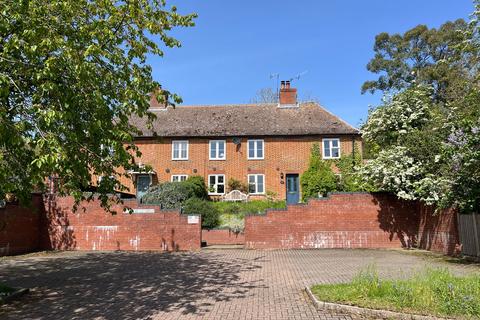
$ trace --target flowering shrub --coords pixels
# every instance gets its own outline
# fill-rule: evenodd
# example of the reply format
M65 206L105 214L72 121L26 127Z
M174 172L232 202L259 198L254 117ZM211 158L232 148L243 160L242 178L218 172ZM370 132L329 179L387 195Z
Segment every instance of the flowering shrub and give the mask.
M429 90L424 87L414 87L389 98L383 98L384 104L378 108L370 109L367 122L363 125L362 130L364 139L376 143L381 146L385 146L395 142L400 136L405 135L417 129L427 123L430 118L430 97Z
M382 150L376 158L367 162L361 169L364 178L380 189L394 193L400 198L412 200L416 199L415 188L416 181L421 177L423 170L420 163L416 163L414 159L408 155L406 147L396 146L389 149Z
M464 121L461 128L454 130L449 136L445 146L446 153L450 156L451 163L450 180L451 178L450 192L446 201L457 206L463 211L475 211L480 209L480 117L476 122Z

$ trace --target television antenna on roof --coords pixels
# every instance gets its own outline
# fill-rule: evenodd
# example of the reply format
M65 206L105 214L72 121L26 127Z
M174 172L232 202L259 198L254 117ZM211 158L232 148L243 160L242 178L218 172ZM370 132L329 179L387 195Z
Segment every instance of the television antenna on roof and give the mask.
M290 82L293 82L294 80L298 80L304 75L308 73L308 70L306 70L289 79Z
M272 79L276 79L276 96L278 100L279 92L279 73L273 73L271 74L270 75L270 80Z

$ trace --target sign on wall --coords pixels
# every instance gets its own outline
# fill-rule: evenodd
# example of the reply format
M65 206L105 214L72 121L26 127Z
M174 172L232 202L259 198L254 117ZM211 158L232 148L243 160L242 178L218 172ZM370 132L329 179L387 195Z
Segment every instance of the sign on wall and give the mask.
M199 216L195 215L189 215L188 218L188 224L198 224L199 222Z

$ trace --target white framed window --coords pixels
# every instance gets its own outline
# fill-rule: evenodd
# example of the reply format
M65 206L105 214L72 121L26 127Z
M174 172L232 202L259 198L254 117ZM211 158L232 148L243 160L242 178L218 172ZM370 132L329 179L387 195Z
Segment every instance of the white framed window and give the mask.
M226 160L226 140L210 140L209 145L209 159L212 160Z
M214 175L209 175L208 178L208 186L209 194L212 195L221 195L225 193L225 175L221 174L218 174Z
M186 181L188 179L188 175L180 174L178 175L172 175L171 178L171 182L179 182Z
M256 140L251 139L253 140L248 140L248 159L264 159L264 140L262 139L254 139Z
M329 139L324 139L322 140L323 150L323 159L336 159L340 158L340 140L337 138L327 138Z
M265 176L262 174L249 174L248 177L248 184L249 194L264 194L265 192Z
M173 141L172 142L172 160L188 160L188 147L189 145L188 140L175 140Z

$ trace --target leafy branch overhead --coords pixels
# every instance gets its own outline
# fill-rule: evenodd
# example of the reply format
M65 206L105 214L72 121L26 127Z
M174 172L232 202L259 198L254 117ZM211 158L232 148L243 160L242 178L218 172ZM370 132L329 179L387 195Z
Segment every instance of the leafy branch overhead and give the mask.
M22 199L28 199L30 192L43 186L46 178L54 174L61 179L60 192L73 194L78 202L83 198L82 190L88 187L94 176L110 177L100 181L98 188L103 205L108 206L107 194L116 189L123 190L121 178L135 167L134 158L139 153L133 142L133 135L141 134L129 123L129 117L133 115L153 119L153 115L148 112L149 94L161 86L152 77L152 69L146 60L151 55L162 56L166 48L180 47L180 42L168 34L174 27L189 27L194 25L195 14L181 15L174 6L168 9L164 0L108 1L65 0L61 1L23 0L4 0L0 10L0 199L7 193L14 193ZM165 96L172 102L179 102L180 98L164 89L157 98L165 103Z

